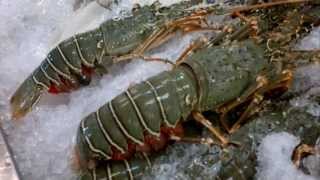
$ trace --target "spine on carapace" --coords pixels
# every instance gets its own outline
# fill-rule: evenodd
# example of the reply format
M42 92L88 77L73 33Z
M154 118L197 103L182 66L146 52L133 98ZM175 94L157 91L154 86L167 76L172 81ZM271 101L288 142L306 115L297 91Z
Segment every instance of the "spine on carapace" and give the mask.
M130 88L112 100L101 107L95 112L91 114L82 120L78 133L78 139L77 141L81 160L98 159L109 160L107 159L119 160L127 158L136 151L156 151L162 148L166 145L170 135L181 136L182 132L181 124L179 124L180 120L185 119L190 113L197 100L197 87L192 74L187 67L178 67L172 71L164 72Z

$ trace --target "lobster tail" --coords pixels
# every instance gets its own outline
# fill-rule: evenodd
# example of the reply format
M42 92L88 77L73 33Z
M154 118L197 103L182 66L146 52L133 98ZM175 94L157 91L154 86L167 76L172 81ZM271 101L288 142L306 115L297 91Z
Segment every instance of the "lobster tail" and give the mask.
M197 100L196 84L190 71L183 67L179 67L174 71L162 73L130 88L103 106L97 111L91 114L82 120L78 133L77 145L80 153L80 157L82 161L87 162L90 160L122 160L131 157L134 152L144 152L157 151L165 147L171 135L182 136L183 130L179 122L188 116Z
M102 57L103 53L103 39L102 34L98 29L90 31L76 35L62 42L53 49L50 52L45 60L40 67L43 72L43 76L45 76L47 81L50 81L49 93L54 93L67 92L71 90L90 83L92 74L93 74L95 67Z
M103 53L102 44L100 49L97 47L100 42L101 45L102 37L102 33L97 29L96 29L91 31L77 35L62 42L53 49L50 52L42 63L20 86L11 99L12 114L14 118L19 118L24 116L37 102L44 91L55 94L63 92L68 92L83 85L88 85L91 79L92 74L96 65Z

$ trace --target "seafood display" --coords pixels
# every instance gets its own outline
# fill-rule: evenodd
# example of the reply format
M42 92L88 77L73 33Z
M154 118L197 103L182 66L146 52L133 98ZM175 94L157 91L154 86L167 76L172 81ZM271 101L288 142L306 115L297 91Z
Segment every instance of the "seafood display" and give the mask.
M60 43L50 51L46 58L19 87L10 100L13 118L20 118L24 116L36 106L41 96L47 92L53 94L69 92L90 84L92 76L106 74L113 65L139 58L149 61L158 61L174 64L171 69L133 85L81 120L77 132L73 159L81 170L78 180L115 179L141 179L146 169L152 169L153 160L162 155L162 150L173 142L183 142L201 144L218 147L219 151L212 159L211 164L219 164L216 175L209 179L253 179L257 172L257 148L263 138L271 132L285 131L301 138L301 143L292 154L292 162L307 174L308 170L301 161L307 155L317 153L313 146L320 135L320 123L317 118L297 109L287 106L291 94L287 92L293 80L295 68L302 65L320 61L319 51L297 51L293 46L297 41L309 33L311 29L320 24L320 5L318 1L298 0L287 0L228 8L222 8L216 5L199 6L201 0L191 0L178 3L168 7L161 7L158 2L144 6L135 6L131 15L120 19L108 20L95 29L74 36ZM148 56L148 52L159 47L180 32L184 35L188 33L202 30L209 30L210 37L202 36L196 40L172 63L168 60ZM208 14L218 14L229 18L232 23L226 22L220 28L210 27L207 18ZM192 137L188 136L190 123L197 123L208 130L209 137Z

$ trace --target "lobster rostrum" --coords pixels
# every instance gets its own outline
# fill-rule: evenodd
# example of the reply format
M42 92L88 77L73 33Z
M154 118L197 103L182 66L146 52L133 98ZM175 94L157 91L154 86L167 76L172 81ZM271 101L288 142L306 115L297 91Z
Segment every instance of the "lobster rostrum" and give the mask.
M111 19L103 23L97 28L87 32L75 35L69 39L65 40L52 49L45 59L20 86L16 91L11 98L11 104L12 114L14 118L18 118L22 117L31 110L32 106L36 105L42 94L46 91L53 94L70 91L89 84L92 76L95 73L105 74L110 66L118 62L132 59L133 58L141 58L148 59L144 56L144 52L160 45L170 38L172 34L180 30L187 32L205 28L205 17L208 13L212 12L214 8L208 6L207 9L200 8L189 8L194 5L199 4L201 0L194 0L190 1L184 1L173 5L169 7L162 7L157 3L141 7L138 6L132 10L132 15L119 20Z
M273 29L281 31L281 25L269 21L271 16L277 11L270 10L270 16L265 16L261 13L253 13L254 23L250 21L233 32L229 30L218 35L199 47L197 43L187 50L193 49L193 53L183 53L186 57L179 58L179 65L170 71L164 72L130 88L83 119L80 125L77 137L77 155L82 165L86 165L93 160L126 160L136 152L151 152L164 148L169 140L183 140L183 129L181 125L189 115L209 129L219 140L222 146L227 146L231 142L221 134L200 112L214 110L220 114L220 120L226 130L231 133L238 129L245 119L256 111L256 107L263 99L264 95L278 94L288 90L292 77L292 71L285 69L277 70L276 65L268 60L274 55L268 43L273 37L266 34ZM309 27L319 17L314 14L302 11L289 16L293 20L299 20L287 27L300 29L291 33L295 35L302 30L302 26ZM239 117L238 121L230 128L224 121L229 112L243 105L247 107ZM295 6L287 6L278 15L276 21L287 23L286 17L290 11L296 12ZM251 29L254 29L253 38L245 38L252 33ZM244 15L238 14L241 19L248 20ZM257 24L261 25L259 31L255 28ZM274 39L273 44L283 42ZM221 36L227 38L222 43ZM262 35L256 36L256 32ZM201 143L211 143L206 141Z

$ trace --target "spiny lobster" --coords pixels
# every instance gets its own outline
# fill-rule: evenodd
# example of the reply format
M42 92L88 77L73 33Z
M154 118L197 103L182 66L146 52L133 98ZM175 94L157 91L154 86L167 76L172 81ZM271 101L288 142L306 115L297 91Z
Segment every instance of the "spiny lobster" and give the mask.
M143 55L147 51L164 43L176 32L180 30L184 32L194 31L205 28L205 19L206 15L214 10L214 7L207 7L202 11L202 7L196 8L189 8L195 5L199 4L202 0L193 0L189 1L183 1L168 7L162 7L157 2L143 7L138 6L132 10L132 15L119 20L111 19L103 23L97 28L87 32L76 35L62 42L53 49L50 52L45 59L20 86L10 99L13 118L18 118L22 117L31 110L32 106L36 105L39 100L41 95L46 91L53 94L70 91L89 84L92 76L94 72L102 74L107 72L110 66L121 61L130 60L134 58L140 58L149 59Z
M191 88L196 89L201 86L195 86L196 81L187 83L176 83L179 82L187 82L185 76L190 75L195 77L199 74L214 72L215 78L204 78L201 80L214 83L220 80L219 84L227 83L230 77L237 77L238 74L232 70L236 69L241 71L241 65L234 63L234 60L240 61L246 65L246 70L257 75L260 72L254 64L269 68L271 67L275 68L273 72L269 71L268 77L277 75L278 67L262 60L266 58L276 58L278 62L282 62L282 67L289 67L296 66L299 62L295 62L291 58L303 57L303 61L313 59L318 56L310 52L292 52L290 48L291 43L301 36L317 22L319 22L319 5L312 5L304 8L301 7L286 9L277 8L262 12L266 13L260 17L259 22L267 22L270 18L274 18L273 13L277 12L279 25L264 26L260 30L261 38L255 37L258 43L256 44L251 41L246 40L232 44L222 45L210 45L197 51L188 58L179 66L172 71L162 73L156 77L149 79L144 83L130 88L126 92L99 109L108 108L108 104L112 103L120 97L124 99L122 102L133 103L129 96L135 101L140 97L144 97L148 94L153 101L154 107L152 112L157 112L163 126L159 128L161 133L161 129L167 125L161 115L161 109L158 101L166 100L166 98L156 98L164 96L154 94L158 88L152 88L151 82L164 82L159 80L162 77L171 77L171 79L167 78L165 83L160 83L156 87L163 88L165 84L175 83L187 89L180 88L176 88L178 94L182 92L182 96L177 95L170 98L182 99L193 92L189 90ZM252 121L244 125L236 131L232 131L228 128L231 119L234 119L234 113L238 114L237 110L242 109L240 104L246 106L251 104L252 98L246 96L246 101L241 100L243 96L238 95L240 103L237 107L232 105L228 112L221 110L221 108L230 107L233 101L228 101L226 94L231 94L227 90L237 91L239 85L244 85L241 82L237 84L233 82L235 84L233 89L221 88L226 90L221 98L216 96L215 101L221 100L225 102L223 106L199 106L206 110L210 110L217 109L213 112L222 113L229 118L227 119L215 116L212 119L220 120L221 125L220 129L229 130L230 134L230 140L240 142L242 146L228 146L221 150L216 159L213 163L220 163L217 175L211 179L223 180L232 178L242 180L255 178L257 162L256 155L256 148L260 143L262 138L271 132L285 131L301 138L303 143L312 144L320 137L320 125L318 120L305 112L282 105L271 105L267 111ZM88 170L78 178L82 180L100 179L104 178L111 179L130 179L139 178L145 169L150 167L151 160L146 155L142 156L138 153L128 160L110 161L100 164L95 168ZM102 129L98 124L85 127L88 134L83 134L80 126L79 136L95 137L95 134L90 134L90 128L97 128L92 133L101 134L101 140L104 140ZM268 96L273 96L276 91L269 92L269 88L282 91L288 81L285 78L284 84L280 83L273 83L280 86L269 86L261 92L260 90L254 90ZM100 120L94 114L99 115L98 110L82 121L96 122L112 118L112 116L105 116ZM202 66L203 62L208 63L209 59L205 62L205 57L214 57L219 66ZM202 68L202 72L190 73L192 66L191 62L201 66L209 68ZM196 98L198 103L200 101L193 95L189 100L179 101L183 105L189 104L187 101L192 105ZM145 87L140 96L131 95L130 92L137 92L133 90ZM218 73L221 67L224 72L229 69L236 74L228 72L219 78ZM260 53L265 54L256 60L251 57L252 53L258 58ZM207 91L206 100L213 96L211 92ZM171 88L166 88L167 96L172 93ZM137 116L137 111L133 110L132 116ZM293 152L293 160L297 160L295 156L295 152ZM153 154L151 159L159 155L160 154ZM262 32L267 30L268 34L261 34ZM216 57L227 57L220 60ZM277 51L273 51L274 47L278 47ZM210 42L216 42L217 37ZM178 120L173 123L180 123L182 122ZM166 112L173 112L165 108ZM254 47L251 45L257 45L261 47ZM242 53L240 56L232 55ZM216 93L218 90L210 89ZM261 49L267 49L262 53ZM201 87L213 87L209 85ZM133 122L139 123L139 119ZM257 16L255 12L252 16ZM253 76L251 82L254 82L254 80ZM186 107L184 111L189 111ZM278 12L284 10L281 14ZM213 47L218 49L214 51ZM139 108L141 104L137 103ZM86 142L82 140L81 144ZM226 60L228 63L223 64ZM179 116L183 116L182 112ZM145 132L149 132L144 128ZM215 104L222 104L218 102Z
M218 138L222 146L233 144L221 134L200 112L214 110L220 114L220 120L225 129L230 133L235 132L245 120L257 110L256 106L261 103L264 97L285 92L289 87L292 77L292 73L286 65L279 70L277 65L269 60L275 57L274 47L286 46L295 39L306 29L311 28L313 23L319 20L319 7L314 3L307 11L302 8L290 5L263 11L253 12L250 20L246 17L239 13L239 8L234 13L247 23L243 25L239 24L235 31L228 29L207 42L193 44L178 60L178 66L171 70L150 78L144 82L131 87L124 92L89 115L81 121L77 139L77 155L84 167L96 160L124 160L129 158L136 152L146 152L157 151L165 146L169 140L188 140L183 137L183 129L181 125L189 115L206 127ZM232 111L242 106L246 107L239 117L238 121L230 128L225 122L226 116ZM213 143L207 141L201 143Z

